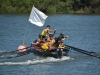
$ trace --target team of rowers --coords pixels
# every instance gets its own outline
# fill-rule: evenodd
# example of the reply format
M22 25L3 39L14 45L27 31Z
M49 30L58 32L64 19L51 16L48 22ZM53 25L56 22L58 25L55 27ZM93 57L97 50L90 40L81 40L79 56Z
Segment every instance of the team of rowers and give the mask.
M34 45L39 47L43 50L45 51L46 50L52 50L54 48L65 48L65 46L63 42L62 43L62 38L68 38L68 36L64 36L64 34L62 33L58 36L60 37L54 38L53 37L56 31L56 29L54 30L50 30L50 26L48 24L44 30L43 30L39 36L40 37L33 42L32 43L33 47Z
M38 39L36 39L33 43L32 41L32 46L42 49L44 51L48 50L52 50L54 48L65 48L66 47L63 42L62 39L67 38L68 38L68 36L64 36L64 35L62 32L57 38L53 38L54 35L56 31L56 28L55 30L51 30L50 27L50 25L47 25L45 29L41 32L41 35L40 33ZM22 45L18 47L18 52L23 52L27 50L25 45Z

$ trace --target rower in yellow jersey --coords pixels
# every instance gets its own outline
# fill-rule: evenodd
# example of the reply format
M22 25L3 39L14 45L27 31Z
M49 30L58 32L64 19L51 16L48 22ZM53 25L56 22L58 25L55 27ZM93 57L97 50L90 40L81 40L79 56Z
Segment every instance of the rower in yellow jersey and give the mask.
M48 24L45 29L42 31L41 36L43 36L44 39L47 35L48 31L50 28L50 26Z

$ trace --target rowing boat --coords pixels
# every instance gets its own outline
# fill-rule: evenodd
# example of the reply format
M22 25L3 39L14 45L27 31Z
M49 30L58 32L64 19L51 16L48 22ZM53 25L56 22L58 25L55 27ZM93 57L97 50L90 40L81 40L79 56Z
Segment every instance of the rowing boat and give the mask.
M42 49L32 46L28 51L30 51L30 52L35 54L36 55L43 57L51 57L58 58L62 58L62 56L68 56L68 54L69 50L66 48L54 48L50 50L43 51Z
M4 52L0 53L0 59L8 58L6 59L19 57L26 55L31 54L39 55L37 56L44 57L51 57L58 58L62 58L62 56L68 56L69 49L67 48L54 48L50 50L47 50L45 51L41 49L36 47L37 46L33 47L35 46L29 46L31 47L27 47L27 50L23 52L18 52L18 50L10 52Z
M27 51L23 52L19 52L16 50L17 51L7 52L0 52L0 59L4 59L5 58L9 59L10 58L14 58L22 56L27 55L31 53L37 55L41 57L51 57L58 58L62 58L62 56L68 56L68 52L71 50L73 50L87 55L99 58L100 60L100 54L95 52L91 52L77 48L72 46L66 45L67 47L62 49L60 48L54 48L50 50L44 51L41 49L37 48L33 46L31 46L27 47Z

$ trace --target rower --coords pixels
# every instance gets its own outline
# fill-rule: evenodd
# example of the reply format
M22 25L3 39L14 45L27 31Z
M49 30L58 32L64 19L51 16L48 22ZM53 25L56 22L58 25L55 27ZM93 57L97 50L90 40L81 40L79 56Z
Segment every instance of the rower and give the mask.
M68 38L68 36L64 36L63 32L62 34L61 32L60 35L56 38L55 39L55 46L58 47L60 43L64 40L66 39L64 38Z
M48 43L52 45L54 45L55 41L54 37L53 39L53 34L49 34L49 35L47 39Z
M62 49L66 47L63 42L60 42L58 48L61 48Z
M48 44L47 39L45 39L45 42L41 45L41 49L44 51L48 50L49 48L49 42Z
M45 42L45 38L44 40L43 36L39 35L39 38L37 39L33 42L32 41L32 46L36 46L39 47Z
M45 39L45 43L42 43L44 44L40 47L44 50L53 50L51 49L55 47L53 46L55 42L55 39L53 38L53 34L48 34L50 35L46 38L48 39Z
M47 25L45 29L41 32L41 37L42 35L44 39L45 38L49 35L47 35L49 28L50 30L50 25Z
M54 35L56 31L56 28L55 30L51 30L50 27L50 25L47 25L45 29L42 31L41 36L43 36L43 38L49 37L48 36L48 34L53 34Z
M47 41L49 45L49 49L50 51L53 47L54 48L55 39L53 38L53 34L49 34L48 39L47 37Z
M64 39L69 37L68 36L64 36L64 33L60 33L59 37L57 38L60 40L66 40Z

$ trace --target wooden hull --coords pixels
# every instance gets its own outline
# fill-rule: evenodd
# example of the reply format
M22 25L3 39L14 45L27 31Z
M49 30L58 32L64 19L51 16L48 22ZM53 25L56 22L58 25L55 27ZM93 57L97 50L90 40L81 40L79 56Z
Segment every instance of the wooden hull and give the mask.
M37 49L33 47L30 49L31 52L39 56L44 57L51 57L58 58L62 58L62 56L68 56L68 54L69 50L66 48L60 49L62 48L55 48L51 50L48 50L44 51L40 49Z
M68 56L68 54L69 50L66 48L60 49L62 48L56 48L49 50L44 51L35 47L30 47L27 51L23 52L19 52L15 51L11 52L5 52L0 55L0 58L5 58L9 59L10 58L14 58L26 55L32 53L41 57L51 57L58 58L62 58L62 56ZM2 57L3 56L5 57Z

